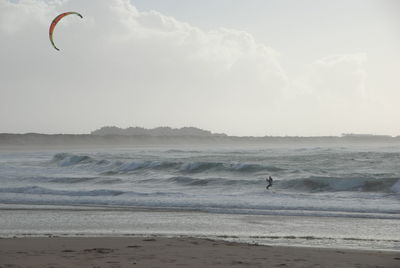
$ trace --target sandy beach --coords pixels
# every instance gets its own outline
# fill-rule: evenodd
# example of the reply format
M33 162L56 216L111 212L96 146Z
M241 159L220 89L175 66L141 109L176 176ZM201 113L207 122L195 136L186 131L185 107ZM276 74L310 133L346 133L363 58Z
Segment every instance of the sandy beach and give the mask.
M400 253L396 252L329 249L294 247L264 246L196 238L184 237L167 238L154 236L155 237L68 237L6 238L0 239L0 268L27 267L88 267L92 268L109 267L227 267L362 267L400 267Z

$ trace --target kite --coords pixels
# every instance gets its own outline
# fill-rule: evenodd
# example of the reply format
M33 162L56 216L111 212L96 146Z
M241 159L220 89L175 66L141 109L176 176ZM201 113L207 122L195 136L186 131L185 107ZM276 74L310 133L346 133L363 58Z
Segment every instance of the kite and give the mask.
M53 33L56 25L60 20L66 16L73 14L74 14L80 17L81 18L83 18L84 17L80 14L76 12L67 12L60 14L54 18L50 26L49 31L49 35L50 41L53 46L56 50L59 50L54 43L53 38Z

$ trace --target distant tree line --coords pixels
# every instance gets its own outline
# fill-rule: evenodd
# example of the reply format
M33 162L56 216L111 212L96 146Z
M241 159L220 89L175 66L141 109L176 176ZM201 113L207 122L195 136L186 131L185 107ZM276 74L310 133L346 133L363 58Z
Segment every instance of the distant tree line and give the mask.
M160 127L149 129L138 127L121 128L113 126L106 126L91 132L91 135L106 136L112 135L127 136L199 136L203 137L214 136L227 136L226 134L222 134L212 133L211 131L199 129L200 128L190 127L175 128L167 127Z

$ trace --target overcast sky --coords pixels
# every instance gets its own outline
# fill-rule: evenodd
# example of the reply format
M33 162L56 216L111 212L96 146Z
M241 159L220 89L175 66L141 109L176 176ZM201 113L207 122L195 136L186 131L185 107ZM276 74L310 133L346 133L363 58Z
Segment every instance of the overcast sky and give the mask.
M37 132L44 133L86 133L103 126L138 126L149 128L160 126L182 127L192 126L233 135L300 135L304 136L337 135L344 133L362 133L400 135L400 1L390 0L274 0L84 0L0 0L0 132L15 133ZM77 11L83 15L83 19L73 15L65 17L55 28L54 39L60 51L53 49L48 38L48 28L53 18L64 11Z

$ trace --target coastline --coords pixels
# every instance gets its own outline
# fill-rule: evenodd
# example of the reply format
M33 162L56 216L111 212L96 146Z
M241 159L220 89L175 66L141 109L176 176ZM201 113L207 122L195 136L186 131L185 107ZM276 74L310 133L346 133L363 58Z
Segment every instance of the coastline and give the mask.
M227 241L189 237L170 237L149 236L145 237L66 237L6 238L0 239L0 267L141 267L231 267L347 267L398 267L400 263L400 252L393 252L341 249L331 249L296 247L270 246L231 242Z
M279 215L261 215L212 213L201 211L123 207L116 208L108 207L71 206L20 205L0 204L0 238L67 237L126 237L147 236L168 237L196 237L200 239L214 239L232 242L274 246L286 246L359 250L372 250L400 252L400 243L398 219L382 219L360 218L295 216Z

